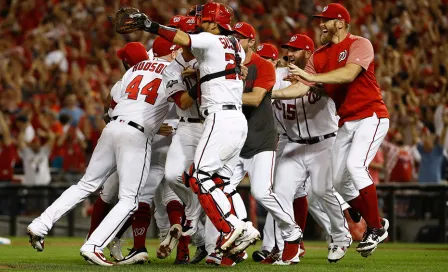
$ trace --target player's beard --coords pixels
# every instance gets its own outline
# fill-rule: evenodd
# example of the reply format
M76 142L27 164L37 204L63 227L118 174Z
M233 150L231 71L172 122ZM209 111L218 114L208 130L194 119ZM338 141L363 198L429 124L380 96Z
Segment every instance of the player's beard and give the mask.
M294 64L298 67L302 69L304 69L306 65L306 60L304 56L300 56L300 57L295 59Z
M336 22L334 22L332 26L326 29L329 31L326 33L322 32L321 37L320 35L320 40L322 45L327 44L331 41L333 37L336 33Z

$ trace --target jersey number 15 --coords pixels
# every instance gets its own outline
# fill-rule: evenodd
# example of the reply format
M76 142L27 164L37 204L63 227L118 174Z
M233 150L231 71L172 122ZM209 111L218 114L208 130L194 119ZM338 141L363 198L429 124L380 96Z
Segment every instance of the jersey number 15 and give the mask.
M154 105L158 96L158 90L161 84L162 80L163 79L157 78L153 79L152 81L147 84L141 89L139 87L143 78L143 75L138 75L130 82L126 89L125 93L128 93L128 99L136 100L137 99L139 94L146 95L145 102Z

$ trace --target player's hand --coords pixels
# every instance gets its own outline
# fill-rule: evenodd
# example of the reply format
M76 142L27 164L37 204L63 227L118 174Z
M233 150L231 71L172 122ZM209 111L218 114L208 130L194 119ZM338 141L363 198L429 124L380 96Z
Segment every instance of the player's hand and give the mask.
M307 81L312 81L312 75L306 72L300 68L293 64L289 64L288 66L290 73L291 73L298 76L303 79Z
M191 77L196 77L196 70L190 67L186 67L182 73L182 77L184 78Z
M157 134L164 136L168 136L172 135L173 131L173 127L167 124L168 123L163 123L160 128Z
M298 81L298 79L296 75L288 74L287 76L283 78L284 81L288 81L292 83L293 84L297 83Z
M242 80L245 80L248 74L248 68L244 65L242 63L241 68L241 73L240 73Z

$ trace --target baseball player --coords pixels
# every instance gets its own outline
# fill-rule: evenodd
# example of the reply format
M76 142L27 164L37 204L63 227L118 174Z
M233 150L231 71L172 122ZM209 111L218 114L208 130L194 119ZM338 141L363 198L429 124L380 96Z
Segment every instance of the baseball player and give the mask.
M240 154L239 162L230 181L231 185L236 186L248 172L251 184L251 193L254 198L269 211L278 223L286 244L281 264L291 264L299 262L298 252L302 234L299 226L294 222L293 213L286 212L288 208L283 206L290 205L273 192L273 180L278 136L274 121L270 97L272 88L275 83L275 67L268 61L262 58L254 52L255 38L256 33L252 26L243 22L239 22L234 27L235 35L240 41L246 53L245 64L249 71L245 83L245 88L243 96L243 111L248 121L249 132L245 144ZM235 207L237 214L239 207ZM224 191L228 190L226 186Z
M323 210L322 206L309 188L310 178L308 177L303 186L298 186L296 192L293 204L295 221L303 228L305 227L306 218L308 209L317 223L330 235L330 221L328 216ZM275 249L270 256L271 257L262 262L264 263L271 263L275 261L275 256L281 253L282 246L280 234L273 236L275 230L272 220L272 216L268 215L265 226L263 244L262 249L269 251L273 249L276 243L279 250ZM273 102L274 115L277 122L277 127L280 137L278 152L281 155L277 157L279 161L283 153L283 149L288 141L288 136L286 126L288 122L284 117L284 105L279 101ZM266 44L261 44L257 49L257 53L266 58L271 60L275 65L278 60L274 60L278 56L278 52L274 45ZM288 75L288 68L279 67L276 71L276 83L274 86L274 90L282 89L290 85L290 82L282 80ZM300 258L306 254L302 243L300 244ZM291 51L289 54L292 61L295 61L294 55ZM266 255L261 252L259 261L264 259ZM296 101L290 101L292 105ZM299 61L302 61L299 54ZM344 205L343 209L347 208ZM286 138L286 141L282 140Z
M309 60L305 69L290 65L291 72L311 84L322 83L324 89L328 96L334 100L339 118L339 128L332 152L332 173L336 190L340 193L353 209L360 213L367 223L367 229L362 240L356 248L364 258L371 254L379 244L387 238L387 221L380 219L379 215L376 189L369 174L368 167L376 153L388 130L389 124L389 113L383 101L374 73L374 53L372 45L369 40L349 33L350 14L342 5L333 3L326 6L316 17L321 18L320 27L322 31L321 41L324 45L315 52ZM308 93L309 87L302 84L295 87L288 98L297 97L302 97Z
M178 55L175 61L170 64L164 72L163 77L166 84L166 96L169 102L175 102L177 114L180 118L178 128L168 151L165 170L165 179L170 187L180 198L186 206L185 208L186 224L188 225L193 221L197 222L202 213L202 209L197 198L192 191L185 186L182 180L182 175L189 167L193 162L195 152L203 131L203 121L199 113L199 104L189 96L187 92L196 82L196 77L184 76L184 71L189 68L193 69L197 64L196 60L194 59L186 63L182 55ZM175 222L173 221L169 232L158 248L158 258L165 258L169 256L175 245L180 240L189 240L189 235L182 236L182 228L180 219ZM195 31L196 24L195 17L183 17L178 23L179 28L187 33L191 33Z
M168 112L168 104L165 98L165 92L162 80L162 73L172 59L170 49L172 43L161 40L166 45L159 47L168 51L154 52L160 57L152 61L142 61L127 71L123 77L119 91L113 93L112 98L116 103L113 112L112 121L104 129L93 154L85 174L79 183L69 188L48 208L27 227L31 245L40 252L44 249L44 237L56 221L88 196L102 187L108 176L116 170L119 178L119 201L80 249L81 255L91 263L106 266L113 266L112 262L108 261L103 254L103 249L116 235L118 231L138 207L140 191L146 182L149 170L152 139L159 129ZM142 46L139 54L148 54ZM152 190L156 190L158 184L154 184ZM124 62L128 62L126 57Z
M238 161L238 156L246 138L247 130L247 122L241 111L242 85L240 66L244 53L239 43L233 38L227 36L232 29L230 25L231 13L228 7L211 1L198 9L198 21L202 32L198 34L188 34L182 31L167 27L151 21L142 13L136 14L132 16L143 30L160 36L179 45L190 48L193 56L188 61L196 57L201 77L198 84L200 88L200 96L195 88L188 92L191 97L200 99L200 113L205 117L203 133L199 141L195 154L194 162L187 183L198 196L201 205L207 215L214 225L222 234L217 244L221 250L227 251L243 244L248 246L259 238L259 232L253 227L251 222L243 222L230 212L230 204L225 194L217 188L229 180ZM238 247L241 252L246 248Z
M299 195L278 189L293 184L299 188L305 187L307 178L310 177L312 191L319 200L331 223L331 236L332 240L329 246L328 260L335 263L344 256L352 241L344 215L333 188L330 164L326 159L330 156L337 129L337 117L335 113L334 103L328 97L320 96L313 92L309 92L302 98L282 102L283 118L289 141L284 150L276 175L276 192L295 202L296 220L300 220L299 225L304 226L306 221L307 202L306 197L306 191ZM290 41L281 47L288 49L289 61L303 67L314 50L314 43L310 38L304 35L297 34L291 37ZM274 93L274 98L283 98L278 95L283 90L279 90Z

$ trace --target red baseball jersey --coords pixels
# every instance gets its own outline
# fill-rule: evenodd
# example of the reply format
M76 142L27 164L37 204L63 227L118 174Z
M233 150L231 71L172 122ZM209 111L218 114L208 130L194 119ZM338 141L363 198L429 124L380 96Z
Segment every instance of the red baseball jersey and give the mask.
M358 64L363 68L359 75L351 83L345 84L325 84L323 85L326 92L335 102L337 113L340 117L339 126L342 126L346 122L366 118L371 116L375 113L380 118L389 118L389 113L383 101L381 93L375 77L374 68L374 53L372 44L369 40L359 36L348 34L346 38L341 42L337 44L328 44L316 50L308 62L305 71L312 74L329 72L343 67L349 63Z

